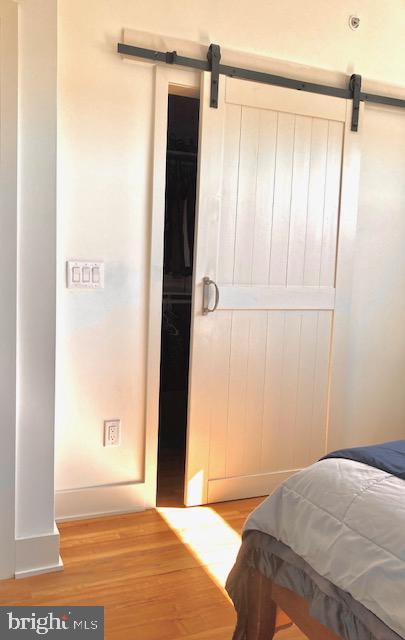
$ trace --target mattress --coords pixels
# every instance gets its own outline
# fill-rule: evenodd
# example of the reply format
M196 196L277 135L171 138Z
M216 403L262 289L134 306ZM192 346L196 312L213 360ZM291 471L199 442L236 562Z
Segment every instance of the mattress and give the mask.
M261 532L282 543L302 560L318 575L336 587L370 612L398 637L405 638L405 485L403 480L384 471L356 461L330 458L319 462L292 476L285 482L251 514L244 527L244 536L250 531Z

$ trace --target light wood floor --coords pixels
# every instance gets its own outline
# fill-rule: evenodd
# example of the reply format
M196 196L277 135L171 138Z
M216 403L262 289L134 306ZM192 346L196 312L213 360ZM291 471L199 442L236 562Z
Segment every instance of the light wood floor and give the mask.
M12 580L0 582L0 605L105 605L106 640L231 640L235 618L233 608L221 585L232 563L239 542L237 536L247 515L261 499L250 499L191 509L168 508L127 515L60 524L61 552L65 567L63 572L43 575L16 581ZM279 632L278 640L301 640L305 638L294 626Z

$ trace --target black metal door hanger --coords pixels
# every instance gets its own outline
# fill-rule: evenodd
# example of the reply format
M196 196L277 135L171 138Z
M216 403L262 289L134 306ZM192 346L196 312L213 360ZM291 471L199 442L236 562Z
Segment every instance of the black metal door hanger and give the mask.
M362 101L388 105L405 109L405 100L388 96L365 93L361 91L361 75L353 74L350 78L347 89L296 80L268 73L221 64L221 54L220 45L212 44L208 47L207 60L201 60L178 55L176 51L170 52L162 52L122 43L118 43L118 53L125 55L168 64L172 64L211 72L211 86L210 105L213 109L218 107L219 76L221 75L304 91L352 100L353 104L351 127L351 131L358 131L360 103Z

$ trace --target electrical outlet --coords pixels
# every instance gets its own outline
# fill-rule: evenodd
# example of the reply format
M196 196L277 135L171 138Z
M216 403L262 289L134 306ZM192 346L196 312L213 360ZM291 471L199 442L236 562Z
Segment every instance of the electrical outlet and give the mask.
M121 422L118 418L114 420L104 420L104 446L119 446L121 442Z

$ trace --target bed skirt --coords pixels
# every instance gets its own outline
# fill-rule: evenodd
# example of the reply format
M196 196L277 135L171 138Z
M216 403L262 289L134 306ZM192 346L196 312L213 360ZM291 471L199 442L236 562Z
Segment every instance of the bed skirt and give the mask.
M255 530L246 532L234 567L227 580L226 588L233 602L238 615L238 624L232 640L247 640L247 629L249 593L248 592L249 572L254 569L274 583L296 593L308 602L310 615L324 625L343 640L402 640L398 634L393 631L371 612L345 592L334 585L314 571L310 565L287 546L267 534Z

